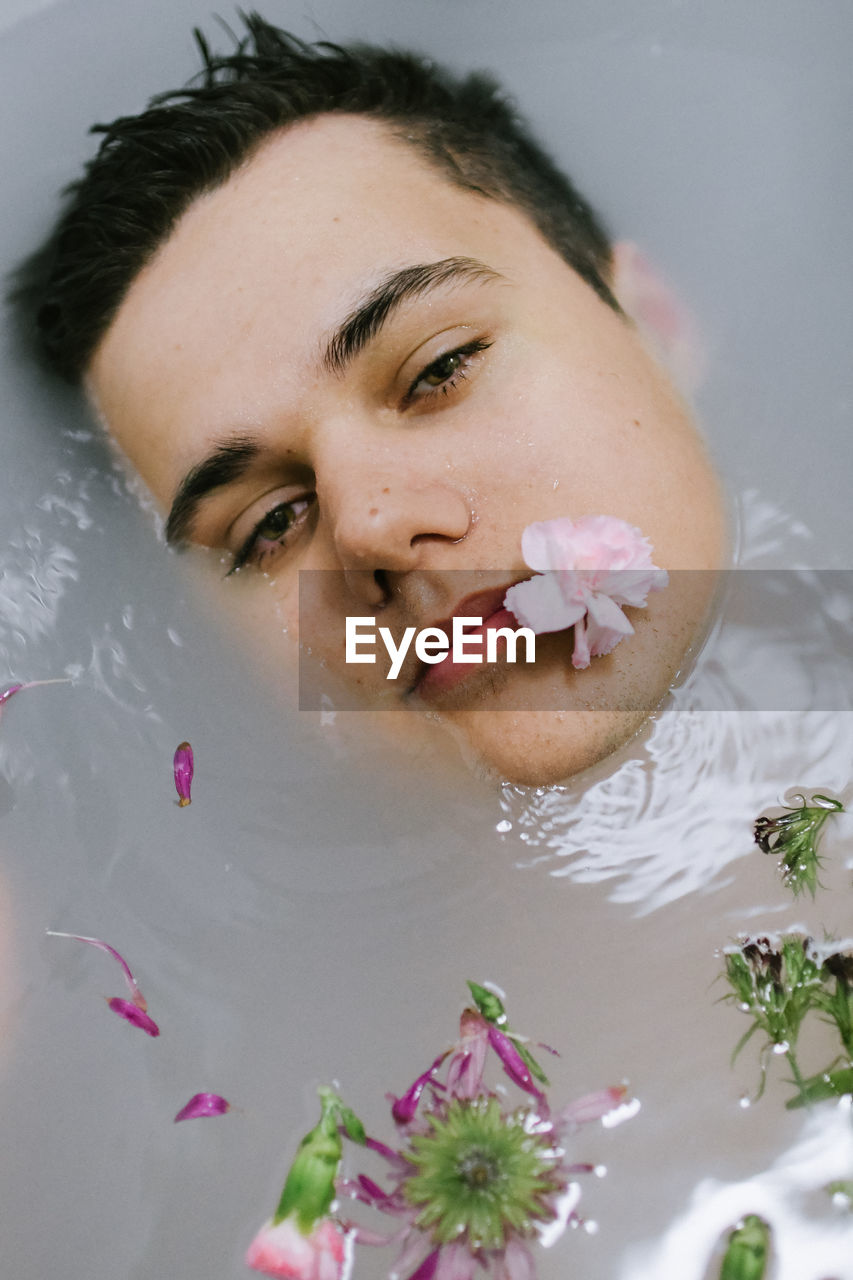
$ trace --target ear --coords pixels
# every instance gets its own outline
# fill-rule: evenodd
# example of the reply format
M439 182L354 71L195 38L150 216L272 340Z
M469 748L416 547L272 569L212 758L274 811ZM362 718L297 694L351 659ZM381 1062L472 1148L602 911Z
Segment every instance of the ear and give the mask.
M694 318L639 247L631 242L621 241L614 244L612 262L612 286L614 294L625 312L633 321L652 354L666 370L680 389L687 393L695 391L704 381L707 371L706 349Z

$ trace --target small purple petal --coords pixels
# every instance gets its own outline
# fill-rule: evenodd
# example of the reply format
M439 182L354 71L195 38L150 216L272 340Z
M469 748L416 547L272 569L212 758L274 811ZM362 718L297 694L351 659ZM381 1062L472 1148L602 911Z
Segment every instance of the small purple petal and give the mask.
M134 1026L143 1030L149 1035L153 1037L159 1036L160 1032L158 1026L149 1015L135 1004L120 997L107 998L107 1003L111 1010Z
M123 971L133 1004L144 1013L147 1009L147 1003L139 988L127 963L118 951L109 944L102 940L90 937L57 931L47 930L48 936L64 937L83 942L93 946L111 955L119 964Z
M185 807L191 803L191 787L194 770L193 750L187 741L180 743L174 754L174 779L180 807Z
M416 1112L420 1098L425 1087L433 1077L447 1056L446 1050L437 1057L428 1069L417 1078L403 1096L399 1098L388 1095L393 1098L392 1107L392 1116L396 1124L404 1125L411 1122Z
M230 1105L224 1097L210 1093L198 1093L193 1096L176 1115L174 1119L175 1123L190 1119L222 1115L227 1113L230 1109Z
M489 1043L498 1055L506 1072L517 1086L540 1099L544 1096L536 1084L526 1064L510 1038L493 1024L489 1024Z

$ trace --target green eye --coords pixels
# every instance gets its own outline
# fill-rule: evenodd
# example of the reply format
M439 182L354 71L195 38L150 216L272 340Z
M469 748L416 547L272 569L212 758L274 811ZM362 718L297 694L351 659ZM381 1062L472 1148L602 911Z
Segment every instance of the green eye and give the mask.
M272 555L299 536L300 530L315 499L315 495L311 494L280 503L263 515L235 556L233 564L226 577L248 564L260 564L265 556Z
M294 504L288 502L281 504L268 513L255 529L253 534L257 538L261 538L273 541L281 537L291 526L295 517Z
M463 360L463 354L459 351L445 354L431 366L424 374L422 380L430 386L439 386L450 378L461 367Z

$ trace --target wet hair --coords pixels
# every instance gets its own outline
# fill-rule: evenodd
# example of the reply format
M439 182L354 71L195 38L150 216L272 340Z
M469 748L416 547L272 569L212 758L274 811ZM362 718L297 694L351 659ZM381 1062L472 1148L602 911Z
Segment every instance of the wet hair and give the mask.
M197 197L223 184L268 136L296 122L331 113L356 114L381 122L453 185L521 209L560 256L615 310L619 310L608 283L611 255L610 241L592 209L536 142L492 77L479 72L460 77L416 54L367 45L307 44L252 13L240 15L245 29L228 55L213 55L202 33L195 31L204 68L185 88L156 95L142 113L92 127L104 138L81 178L66 189L66 205L49 240L20 270L15 294L19 305L36 325L36 341L49 366L75 382L81 377L134 279Z

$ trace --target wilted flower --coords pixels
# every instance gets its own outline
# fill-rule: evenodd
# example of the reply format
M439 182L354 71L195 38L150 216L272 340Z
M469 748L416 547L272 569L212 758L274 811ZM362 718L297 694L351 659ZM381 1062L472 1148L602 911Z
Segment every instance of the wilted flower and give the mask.
M393 1185L388 1191L365 1175L342 1184L351 1196L398 1220L398 1229L387 1236L355 1228L355 1240L367 1243L396 1243L400 1250L391 1274L411 1280L468 1280L487 1272L500 1280L532 1280L536 1269L530 1245L539 1236L554 1238L570 1221L579 1221L573 1209L580 1194L573 1175L590 1171L591 1165L568 1163L566 1141L578 1126L615 1110L626 1095L623 1087L588 1095L553 1116L540 1084L545 1078L529 1051L506 1027L506 1016L500 998L483 986L468 983L479 1007L466 1009L461 1016L459 1039L453 1049L439 1057L391 1107L401 1141L399 1150L368 1139L368 1145L388 1162ZM496 1054L505 1072L527 1098L518 1106L485 1085L485 1072L490 1050Z
M267 1275L295 1280L342 1280L346 1259L346 1234L343 1228L329 1217L335 1197L335 1184L342 1156L341 1128L354 1141L363 1144L365 1140L363 1125L332 1089L322 1088L318 1091L321 1102L321 1117L317 1125L304 1137L288 1174L276 1212L258 1233L247 1250L246 1265Z
M230 1110L230 1105L224 1097L211 1093L197 1093L183 1106L174 1118L175 1123L195 1118L218 1116L225 1114Z
M96 938L49 930L47 935L68 938L89 944L111 955L120 965L131 996L130 1000L120 997L107 998L107 1003L111 1010L131 1024L143 1030L153 1038L160 1034L158 1026L147 1012L147 1003L127 963L118 951L106 942Z
M804 795L799 795L800 805L788 806L788 811L775 817L763 815L756 820L754 828L755 841L763 852L781 856L780 866L783 882L798 895L805 887L814 898L818 880L818 872L821 862L817 850L818 839L824 824L831 813L843 811L844 806L840 801L816 792L808 803Z
M526 563L540 575L510 587L503 603L517 620L538 634L574 628L573 666L578 669L588 668L591 657L608 654L634 629L620 606L645 607L649 592L664 589L669 576L652 563L652 546L640 530L613 516L585 516L575 521L567 517L532 523L522 533L522 552Z
M194 771L194 761L192 748L189 742L184 741L178 746L175 752L173 765L174 769L174 781L179 800L179 807L185 807L191 803L191 787Z
M765 1280L770 1253L770 1228L762 1218L753 1214L745 1217L730 1233L721 1267L719 1280Z

